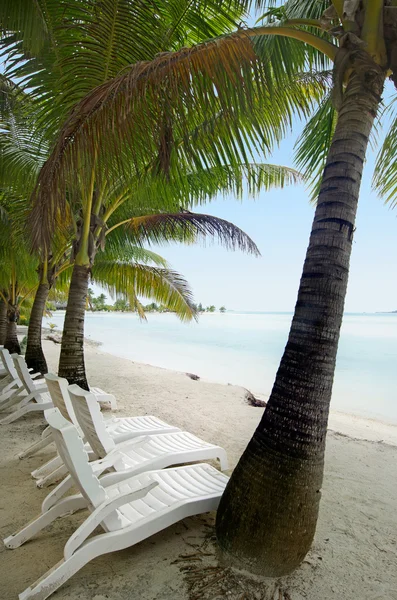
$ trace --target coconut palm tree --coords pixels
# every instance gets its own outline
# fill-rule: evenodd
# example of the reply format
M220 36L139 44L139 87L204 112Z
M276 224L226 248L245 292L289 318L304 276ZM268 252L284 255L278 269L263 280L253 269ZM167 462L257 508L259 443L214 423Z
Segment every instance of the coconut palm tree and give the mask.
M254 165L233 174L230 169L224 168L198 174L192 170L179 180L183 185L178 187L136 184L132 188L121 181L104 188L105 197L102 206L103 218L99 227L94 227L91 241L101 249L105 248L105 238L113 241L100 263L101 283L107 283L104 273L111 273L114 279L117 269L117 282L123 282L126 288L116 287L117 293L127 293L132 299L132 276L138 276L140 293L158 299L182 318L191 318L190 293L184 280L168 268L162 270L144 267L139 260L155 259L157 265L165 266L164 260L134 244L175 241L193 243L198 236L217 235L222 243L229 247L238 247L256 252L254 245L233 225L214 217L186 212L171 214L156 212L151 215L130 218L137 211L136 200L141 208L154 203L152 198L162 194L162 202L177 209L187 194L197 203L223 189L225 193L233 189L241 191L243 175L248 177L249 186L258 190L277 181L281 184L296 179L297 175L293 170L265 165ZM22 195L31 187L49 151L44 129L39 133L35 124L36 114L30 108L30 99L11 82L3 81L3 101L2 120L3 130L0 136L1 165L0 182L13 192ZM63 273L63 289L68 285L76 251L76 241L73 237L77 222L81 221L80 204L69 198L67 215L58 231L52 236L51 247L42 251L37 269L38 280L29 323L27 347L25 356L27 364L37 372L47 373L47 366L41 343L42 318L49 293ZM89 294L88 290L78 308L74 301L72 313L82 316L71 316L72 326L68 321L68 311L63 338L59 371L71 381L84 371L83 344L84 310ZM140 302L136 297L131 305L144 315ZM77 380L81 385L87 385L84 375ZM127 267L132 267L132 273L125 277ZM91 250L95 257L96 247ZM105 260L108 271L104 270ZM74 326L78 322L78 331Z
M2 339L4 347L12 353L20 353L20 347L17 335L17 328L21 307L35 292L37 285L35 270L37 263L37 258L30 250L23 234L23 223L26 216L26 206L20 203L16 198L10 199L4 191L0 191L0 202L3 213L7 217L0 220L0 261L1 265L0 276L0 296L3 304L2 319ZM5 335L4 332L4 320L5 322Z
M29 96L15 83L3 76L0 80L0 119L1 123L0 142L0 184L5 194L14 199L24 210L24 215L19 220L20 235L22 236L28 211L29 198L34 187L37 176L49 153L49 146L45 134L45 127L37 127L37 114ZM49 251L37 255L33 270L37 283L30 315L25 358L28 365L37 372L47 373L47 366L41 343L41 331L42 319L48 295L61 273L70 267L71 232L63 230L55 235ZM20 252L18 246L15 251Z
M252 129L248 120L244 133L233 131L234 140L224 149L222 160L207 161L209 131L214 130L218 157L220 150L220 134L231 136L230 128L224 121L230 110L225 107L209 121L205 118L193 119L176 135L171 129L163 102L163 114L152 131L155 147L151 142L152 135L145 132L145 143L151 150L143 162L129 147L117 155L109 147L106 160L93 148L80 156L75 179L71 178L65 189L64 204L53 212L46 202L36 203L31 222L33 234L45 255L49 255L55 223L58 232L71 223L74 233L73 269L70 292L70 301L76 311L76 297L82 301L96 253L102 249L109 220L115 213L124 215L122 221L155 211L176 213L216 195L220 188L240 194L247 178L250 190L266 189L297 178L291 170L270 165L248 164L245 148L247 138L255 144L266 144L266 132L259 127ZM51 143L54 132L76 102L92 89L104 83L129 64L152 58L156 55L231 30L239 20L247 2L231 1L226 8L220 0L212 0L204 5L176 0L166 3L132 3L126 0L93 2L87 7L78 1L50 3L39 0L28 11L20 10L22 0L0 6L0 18L5 32L3 43L10 64L9 72L23 81L35 103L36 124L45 128L45 136ZM60 362L60 374L67 376L63 366L66 356L71 356L67 331L74 331L67 310ZM168 169L171 149L175 146L179 148L178 177L157 176ZM188 150L192 140L202 151L192 158ZM120 161L123 165L123 171L111 169ZM51 227L50 233L42 223L43 217ZM73 377L71 364L67 371L69 377ZM308 103L303 94L301 106ZM78 382L87 385L80 377ZM261 114L258 108L258 123Z
M0 302L0 345L4 345L6 339L7 327L7 303L6 301L7 297L7 293L4 289L1 291Z
M262 25L249 29L243 28L213 41L159 56L150 62L131 66L115 79L99 87L77 105L61 131L54 151L41 174L36 200L52 197L53 210L61 210L65 187L80 163L83 152L91 154L90 169L94 161L106 161L105 151L111 148L113 161L107 168L123 168L123 150L129 149L138 168L154 159L155 147L163 149L158 169L168 180L177 177L178 162L188 155L193 160L204 155L209 164L232 146L230 132L245 131L249 119L253 124L251 131L262 131L264 121L258 121L258 109L266 112L270 139L281 136L291 110L305 111L298 92L306 82L313 86L313 74L305 75L302 70L315 67L329 96L321 97L321 103L306 128L297 155L310 174L320 173L314 220L289 337L263 418L231 478L217 512L217 537L222 550L241 567L270 576L287 574L300 564L311 545L317 521L323 475L325 441L339 335L342 320L361 179L368 141L377 115L386 78L397 80L396 52L397 24L395 1L383 0L288 0L280 3L271 2ZM396 119L380 154L375 183L388 200L395 202L396 182ZM182 149L172 142L194 118L198 124L215 120L204 150L205 136L189 140ZM333 66L333 80L319 70ZM215 129L223 143L217 146ZM313 87L307 89L308 96L313 97ZM149 141L144 132L154 132ZM244 140L247 148L253 136ZM84 176L88 180L89 168Z

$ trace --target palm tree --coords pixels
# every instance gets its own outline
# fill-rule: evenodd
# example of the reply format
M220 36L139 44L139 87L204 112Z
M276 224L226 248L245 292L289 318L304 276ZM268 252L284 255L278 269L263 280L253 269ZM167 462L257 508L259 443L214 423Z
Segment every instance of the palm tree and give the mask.
M263 131L264 121L258 120L258 111L267 118L268 140L280 139L294 109L306 117L308 103L302 102L302 89L321 103L306 128L297 155L311 175L320 174L316 210L289 337L264 415L229 482L217 514L217 537L222 550L240 566L273 577L290 572L300 564L312 543L317 520L322 485L327 422L346 291L361 179L368 142L379 107L386 77L397 80L394 47L397 36L394 1L382 0L351 2L340 0L287 0L267 12L260 27L241 29L230 35L128 68L118 77L95 90L77 106L60 133L55 150L42 173L36 198L57 194L52 211L61 210L65 187L85 152L105 161L105 152L112 147L119 170L123 169L123 150L131 150L136 165L148 164L155 148L175 138L187 123L216 120L207 137L189 139L182 148L172 143L172 152L163 154L159 169L169 180L177 176L177 162L188 154L191 159L204 155L210 164L232 145L230 132L245 131L251 121L250 137L245 139L245 150ZM395 120L381 152L375 179L378 189L394 202L396 189L396 124ZM323 70L333 63L333 77ZM157 132L148 141L143 132ZM317 69L317 73L304 74L308 67ZM216 132L224 146L216 144ZM323 86L323 97L317 88Z
M26 238L23 234L23 224L26 214L26 205L15 198L5 197L7 193L0 191L0 202L4 217L0 222L0 261L1 265L0 276L0 296L3 305L2 316L2 338L4 347L12 353L20 353L20 346L17 335L17 328L21 307L35 291L37 286L37 280L35 270L37 259L31 252L26 242ZM4 319L5 321L5 336L4 333Z
M60 374L66 375L63 364L70 354L68 331L74 332L75 318L70 316L76 309L76 299L82 301L96 253L101 250L109 220L116 211L125 215L124 219L153 211L177 213L217 194L220 189L241 194L245 179L253 192L296 179L294 171L269 165L247 164L244 137L261 144L259 127L251 134L248 121L245 133L234 132L235 139L224 151L223 160L206 160L208 131L214 130L219 155L220 132L225 133L224 119L190 119L182 130L173 133L167 115L167 100L164 96L161 116L153 130L154 148L146 129L144 143L150 150L144 161L134 155L133 148L115 154L109 147L106 161L94 146L80 156L75 179L69 178L62 205L52 211L56 204L37 201L31 221L34 236L44 253L48 255L55 222L59 230L70 218L74 231L73 269L70 292L70 306L66 316L60 363ZM22 77L31 97L36 100L37 123L45 124L47 138L52 142L54 132L76 102L92 89L104 83L129 64L152 58L157 54L231 30L239 20L246 6L245 1L231 1L225 9L221 0L212 0L203 7L200 3L187 3L176 0L158 5L136 4L126 0L93 2L87 7L78 1L49 3L39 0L27 11L21 9L21 0L0 9L0 21L4 23L4 30L13 32L2 41L11 62L10 73L15 77ZM157 176L168 169L173 147L179 148L178 178ZM201 147L201 153L192 159L188 150L192 140ZM123 165L122 172L113 170L120 159ZM221 112L226 115L231 111L223 107ZM36 191L44 189L40 181ZM40 44L39 35L43 36L44 42Z
M258 255L259 251L250 238L235 226L228 222L211 216L187 212L177 213L157 213L124 219L119 214L116 220L114 212L109 218L108 229L104 233L102 244L103 249L92 255L88 266L74 264L64 325L58 374L88 389L84 363L84 318L89 278L111 291L114 295L123 293L128 297L130 306L143 316L144 312L139 300L139 296L151 297L173 311L184 320L192 319L195 315L192 305L191 294L184 279L166 267L162 268L157 265L165 265L164 259L144 248L142 244L180 242L191 243L206 236L216 237L228 248L238 248ZM155 263L155 267L143 264L148 259ZM98 233L99 241L102 235L102 228Z
M6 303L7 294L5 290L2 290L0 297L0 345L4 345L6 339L7 325L7 301Z
M25 207L25 215L19 221L19 228L24 229L28 210L28 199L34 187L37 176L48 155L48 144L45 127L38 127L36 110L29 97L15 83L4 77L0 77L1 102L0 107L1 126L0 145L0 184L6 194L17 199L20 206ZM70 267L70 259L72 238L70 232L63 230L54 237L50 251L38 254L34 270L37 274L37 284L30 316L25 357L27 364L36 372L47 373L47 366L41 342L42 319L49 293L60 275Z

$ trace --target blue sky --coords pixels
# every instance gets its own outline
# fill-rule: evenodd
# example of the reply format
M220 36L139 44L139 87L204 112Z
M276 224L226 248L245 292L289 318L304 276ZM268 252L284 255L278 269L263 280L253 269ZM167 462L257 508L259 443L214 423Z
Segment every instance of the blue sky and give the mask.
M209 242L206 247L164 246L158 250L173 266L187 278L193 289L196 301L205 304L225 305L231 310L290 311L294 308L299 282L313 217L313 208L309 202L309 196L303 184L261 194L255 201L246 197L241 203L232 197L222 198L203 207L201 211L219 216L233 222L250 235L259 247L262 257L256 258L237 252L230 252ZM346 312L369 312L397 310L397 284L395 263L397 254L397 209L391 210L370 188L376 153L369 150L363 180L354 240L348 291L345 308ZM297 126L294 133L285 140L268 162L293 166L293 145L301 129Z

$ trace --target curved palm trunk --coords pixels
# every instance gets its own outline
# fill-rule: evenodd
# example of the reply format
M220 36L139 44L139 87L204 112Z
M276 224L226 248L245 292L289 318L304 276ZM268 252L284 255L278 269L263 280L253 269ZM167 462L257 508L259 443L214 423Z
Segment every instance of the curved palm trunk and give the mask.
M266 410L260 423L239 462L222 497L217 515L216 530L219 544L232 564L266 576L279 576L290 573L300 564L311 546L317 522L323 475L325 441L338 343L343 313L359 189L368 140L379 103L385 76L375 64L352 76L345 94L324 173L289 337Z
M0 345L4 345L5 341L6 341L7 323L7 306L6 301L5 303L3 299L0 299Z
M46 360L42 348L42 343L41 339L42 331L42 320L50 288L49 284L41 283L38 288L35 297L31 312L28 330L27 343L25 358L28 367L32 368L35 372L39 372L44 375L48 370Z
M19 316L19 312L16 306L9 306L7 312L7 323L6 338L4 346L8 351L9 349L10 354L14 353L21 354L21 350L17 335L17 324Z
M84 324L86 300L88 292L88 285L90 270L90 266L82 266L75 264L73 269L62 337L62 342L59 366L59 376L67 379L70 384L77 384L84 389L89 390L85 372L84 355Z

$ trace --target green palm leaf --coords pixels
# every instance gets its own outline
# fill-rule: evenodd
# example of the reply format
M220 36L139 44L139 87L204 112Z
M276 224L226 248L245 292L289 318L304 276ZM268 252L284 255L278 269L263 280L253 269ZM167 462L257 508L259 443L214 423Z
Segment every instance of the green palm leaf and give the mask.
M303 173L305 178L309 183L312 203L316 201L323 172L336 125L337 113L332 104L331 96L329 94L323 101L315 113L305 126L303 131L295 146L295 160L298 167Z
M377 159L374 171L373 182L374 187L387 203L393 208L397 205L397 167L395 158L397 154L397 118L394 118L389 129Z
M228 249L238 249L259 256L260 252L256 245L249 236L233 224L225 220L209 215L184 212L182 213L161 213L130 218L125 224L139 243L152 243L161 244L176 241L187 243L193 243L199 240L203 240L207 237L215 238Z
M175 312L182 321L189 321L196 316L193 304L193 297L189 285L183 277L174 271L146 265L129 263L120 261L109 261L98 259L94 266L91 279L106 289L113 297L120 295L128 298L131 306L136 306L138 301L137 297L143 296L154 300L167 307L170 311Z

